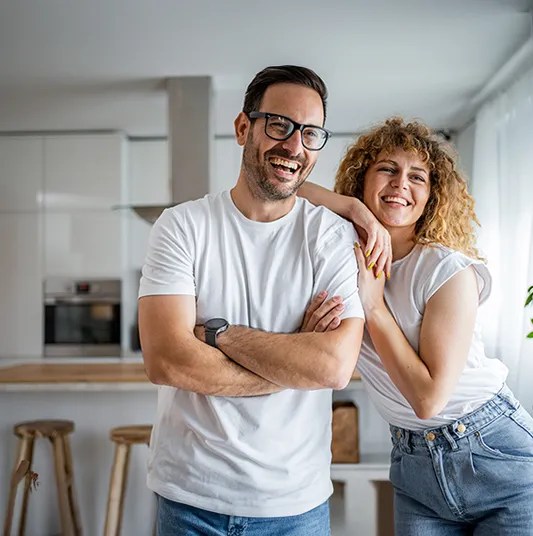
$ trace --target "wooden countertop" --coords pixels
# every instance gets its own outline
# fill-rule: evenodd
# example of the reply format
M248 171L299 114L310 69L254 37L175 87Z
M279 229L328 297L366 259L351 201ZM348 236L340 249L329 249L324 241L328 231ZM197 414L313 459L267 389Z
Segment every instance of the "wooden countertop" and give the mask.
M0 368L0 383L76 383L85 382L89 383L122 382L148 382L144 369L143 363L115 363L61 364L35 364L23 364Z
M125 386L152 386L147 377L144 370L144 363L138 363L27 363L8 366L0 368L0 385L5 387L26 385L28 387L40 385L58 386L63 385L101 385L110 387L114 384Z

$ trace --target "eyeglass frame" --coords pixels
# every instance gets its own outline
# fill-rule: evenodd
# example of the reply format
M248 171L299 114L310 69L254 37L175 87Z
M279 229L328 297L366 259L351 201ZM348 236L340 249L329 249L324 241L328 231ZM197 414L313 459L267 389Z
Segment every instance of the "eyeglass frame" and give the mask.
M301 142L305 149L312 151L319 151L323 149L331 136L332 132L322 127L315 125L299 123L288 117L283 115L265 112L254 111L250 112L246 112L246 115L250 120L255 119L262 118L266 119L264 129L266 136L276 141L287 141L297 130L302 134ZM268 134L267 129L268 119L271 117L278 117L286 120L293 125L293 129L285 138L275 138ZM304 142L303 131L306 128L312 128L321 130L326 133L324 144L319 148L314 149L306 146Z

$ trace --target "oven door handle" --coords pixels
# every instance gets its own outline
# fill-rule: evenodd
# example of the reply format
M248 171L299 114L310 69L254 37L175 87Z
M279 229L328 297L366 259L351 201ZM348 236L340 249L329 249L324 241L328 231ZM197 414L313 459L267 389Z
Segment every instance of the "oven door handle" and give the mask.
M50 305L82 305L101 304L120 305L120 300L115 297L102 297L80 296L72 296L74 297L56 298L45 298L45 304Z

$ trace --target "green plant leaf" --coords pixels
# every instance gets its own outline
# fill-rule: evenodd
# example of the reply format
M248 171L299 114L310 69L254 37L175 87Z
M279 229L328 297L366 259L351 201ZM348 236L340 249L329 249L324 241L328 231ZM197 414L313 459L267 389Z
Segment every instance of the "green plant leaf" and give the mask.
M533 339L533 331L531 332L527 335L527 338Z
M529 287L527 291L529 293L533 292L533 285Z
M527 298L525 303L525 307L527 307L533 300L533 294L530 294Z

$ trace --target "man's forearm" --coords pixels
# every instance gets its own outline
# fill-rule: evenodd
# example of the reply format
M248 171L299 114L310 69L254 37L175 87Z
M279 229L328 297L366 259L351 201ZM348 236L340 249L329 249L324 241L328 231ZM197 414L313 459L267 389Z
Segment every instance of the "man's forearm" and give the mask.
M143 351L148 376L152 382L161 385L166 385L206 395L223 396L233 397L266 395L281 391L285 388L276 384L247 369L230 359L221 352L193 338L172 351L155 350L151 351L147 350Z
M359 350L360 337L347 338L333 332L325 333L306 333L284 334L266 332L241 326L232 326L217 338L218 347L235 362L262 377L276 384L295 389L314 389L329 388L340 389L344 387L352 374Z

